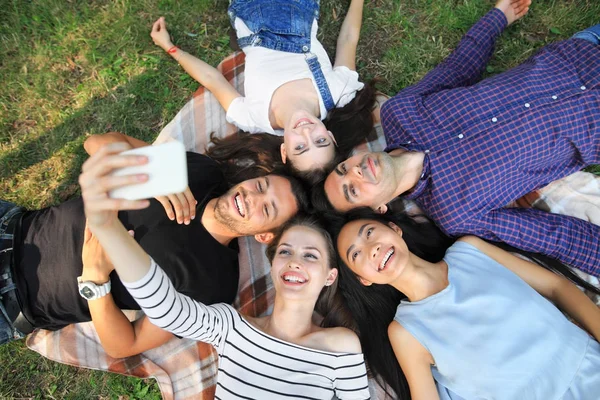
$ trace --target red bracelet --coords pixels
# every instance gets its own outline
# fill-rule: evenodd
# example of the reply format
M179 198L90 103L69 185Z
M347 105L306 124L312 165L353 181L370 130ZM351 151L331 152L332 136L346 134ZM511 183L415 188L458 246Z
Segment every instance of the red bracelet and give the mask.
M172 54L176 52L177 52L178 48L177 46L173 46L166 51L171 54Z

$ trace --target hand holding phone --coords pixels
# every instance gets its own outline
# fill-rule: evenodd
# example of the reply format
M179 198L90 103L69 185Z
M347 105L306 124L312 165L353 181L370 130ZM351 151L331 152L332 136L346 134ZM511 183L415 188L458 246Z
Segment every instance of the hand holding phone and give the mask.
M110 198L118 198L130 200L137 200L169 195L175 193L181 193L187 188L188 183L186 153L183 144L177 141L171 141L163 144L138 148L120 153L123 155L142 155L148 157L148 163L141 165L121 168L116 170L111 174L114 176L120 176L140 174L146 174L148 178L147 182L120 187L109 192Z

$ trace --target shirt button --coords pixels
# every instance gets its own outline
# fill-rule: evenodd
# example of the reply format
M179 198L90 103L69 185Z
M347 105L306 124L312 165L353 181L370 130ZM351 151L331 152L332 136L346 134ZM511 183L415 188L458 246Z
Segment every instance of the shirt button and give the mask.
M461 139L465 136L463 134L459 134L458 137L460 139Z
M579 88L582 90L586 90L586 86L583 85Z
M309 47L305 45L302 47L303 52L307 52L309 51Z
M531 107L530 106L530 104L529 103L525 103L524 107L525 106L527 108Z
M490 120L495 123L496 121L497 123L497 119L498 118L494 117Z
M554 94L552 97L553 100L556 100L557 98L556 94L555 96Z
M430 151L429 150L425 150L424 153L428 154Z

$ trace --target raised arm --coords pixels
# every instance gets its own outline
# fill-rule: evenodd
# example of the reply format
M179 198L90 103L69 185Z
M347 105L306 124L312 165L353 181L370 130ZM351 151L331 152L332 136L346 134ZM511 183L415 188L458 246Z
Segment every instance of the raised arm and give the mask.
M195 218L197 201L188 186L183 192L166 196L157 196L156 200L160 202L170 220L177 220L178 223L187 225ZM128 144L134 149L151 145L139 139L117 132L110 132L103 134L94 134L87 138L84 143L84 148L89 155L93 155L99 149L106 144L122 142Z
M154 43L160 47L173 57L183 68L189 75L206 88L215 96L223 108L227 111L232 101L241 95L227 80L217 69L173 45L166 27L164 17L160 17L153 25L151 35Z
M531 252L544 254L557 259L596 277L600 276L600 245L598 241L600 237L600 227L589 222L573 217L550 213L534 209L514 208L504 208L491 211L487 214L473 220L469 227L462 232L451 232L456 236L461 236L465 234L473 234L488 240L505 242L515 247Z
M100 149L84 163L79 180L81 186L84 208L90 230L96 236L123 283L153 323L161 328L179 335L208 342L218 347L227 322L226 313L223 307L208 307L196 302L188 297L177 293L166 275L151 259L126 230L117 217L117 211L141 209L148 206L148 200L125 200L108 198L108 192L115 188L145 181L148 177L142 174L116 177L109 175L115 169L127 166L141 165L147 162L147 157L119 155L130 147L124 143L112 143Z
M414 400L439 400L439 397L435 382L431 371L431 367L434 363L432 356L421 344L418 340L413 337L400 323L394 321L389 325L388 332L388 336L394 352L401 368L405 375L410 389L411 398Z
M161 329L150 323L145 316L132 323L116 304L111 293L97 299L88 301L92 321L100 339L101 344L108 355L115 358L121 358L131 356L162 345L172 338L172 334ZM95 236L86 227L82 254L83 268L82 281L90 281L100 285L110 280L110 274L114 268Z
M335 63L334 67L341 66L345 66L351 70L356 70L356 49L360 36L360 32L362 23L362 19L364 0L352 0L349 8L341 27L337 42Z
M470 236L459 239L469 243L476 247L484 253L516 274L538 292L553 302L560 309L569 315L583 328L593 335L600 342L600 309L580 290L569 280L538 265L515 256L476 237Z
M447 89L471 85L481 78L483 72L493 53L495 44L497 39L505 27L525 15L528 10L532 0L499 0L493 9L482 18L465 34L452 54L430 72L418 83L411 87L406 89L409 92L424 95Z

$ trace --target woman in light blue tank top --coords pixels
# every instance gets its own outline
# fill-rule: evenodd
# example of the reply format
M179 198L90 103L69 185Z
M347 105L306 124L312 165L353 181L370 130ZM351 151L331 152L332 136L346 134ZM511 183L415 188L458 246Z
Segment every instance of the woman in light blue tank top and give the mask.
M348 216L336 239L340 262L340 289L357 325L367 360L376 377L396 392L399 398L438 399L600 400L600 310L571 280L583 286L583 282L566 267L554 262L548 267L564 275L569 279L472 236L459 239L441 255L440 239L444 236L430 224L417 224L398 217L398 225L385 217L359 211ZM579 326L569 321L557 307L570 316ZM586 288L600 294L599 289L587 284Z

